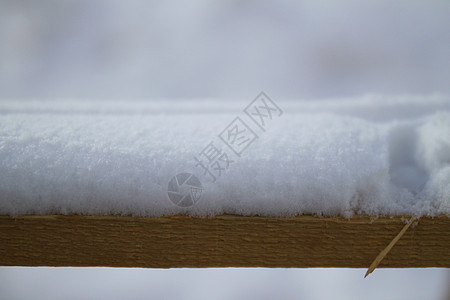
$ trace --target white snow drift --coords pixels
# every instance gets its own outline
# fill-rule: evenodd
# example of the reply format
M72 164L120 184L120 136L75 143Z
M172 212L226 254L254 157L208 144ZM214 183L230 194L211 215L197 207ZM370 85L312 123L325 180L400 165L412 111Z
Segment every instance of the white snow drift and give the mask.
M285 111L282 116L271 121L265 132L257 129L241 110L252 100L231 102L205 101L99 102L75 101L0 101L0 214L14 215L29 214L113 214L143 216L157 216L183 214L206 216L228 213L245 215L288 216L303 214L336 215L350 216L354 214L387 215L434 215L450 213L450 98L446 96L408 97L381 97L370 96L359 99L313 102L275 101ZM169 201L166 187L172 176L182 172L194 173L202 183L203 190L200 200L191 207L180 207ZM238 158L217 136L237 115L251 126L259 137ZM211 142L230 156L233 161L213 183L193 159Z

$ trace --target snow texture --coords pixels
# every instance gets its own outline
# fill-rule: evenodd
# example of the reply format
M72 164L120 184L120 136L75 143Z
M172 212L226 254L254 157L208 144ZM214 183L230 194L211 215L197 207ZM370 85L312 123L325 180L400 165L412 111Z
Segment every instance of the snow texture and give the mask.
M5 100L0 102L0 214L15 216L25 214L60 214L158 216L184 214L195 216L211 216L222 214L256 215L286 217L302 214L350 217L355 214L384 215L450 215L450 97L444 95L391 97L367 96L361 98L318 101L275 101L285 114L273 118L263 132L242 111L253 99L238 101L189 100L183 101L21 101ZM188 207L177 206L169 200L167 190L172 176L184 172L192 173L201 181L203 190L198 202ZM236 117L240 117L259 137L238 157L217 137ZM234 161L213 181L193 159L211 142Z

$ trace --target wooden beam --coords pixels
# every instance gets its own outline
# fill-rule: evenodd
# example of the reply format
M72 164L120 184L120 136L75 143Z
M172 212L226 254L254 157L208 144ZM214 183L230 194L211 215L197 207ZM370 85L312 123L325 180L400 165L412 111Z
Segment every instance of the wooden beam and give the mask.
M7 266L93 266L158 268L201 267L334 267L367 268L375 258L401 230L404 224L400 217L372 219L368 217L354 217L350 219L303 216L290 218L246 217L225 215L212 218L192 218L184 216L153 218L106 216L25 216L15 218L0 216L0 265ZM432 218L422 218L417 226L411 226L378 267L450 267L450 219L446 216Z

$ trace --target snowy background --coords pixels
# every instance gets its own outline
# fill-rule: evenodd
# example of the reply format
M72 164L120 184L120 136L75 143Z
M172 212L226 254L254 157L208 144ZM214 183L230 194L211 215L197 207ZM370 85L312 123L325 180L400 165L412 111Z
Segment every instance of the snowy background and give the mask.
M450 94L450 5L447 1L293 1L148 1L25 1L0 0L0 98L9 102L32 98L158 99L201 98L250 100L263 89L276 99L305 99L311 101L368 94ZM367 279L362 279L365 270L282 270L246 269L178 270L35 268L0 268L0 299L49 298L186 298L191 299L224 298L297 298L314 299L325 298L344 299L355 298L378 299L448 299L449 271L441 269L378 270Z
M270 300L277 299L305 299L309 300L322 299L357 299L378 300L382 299L429 300L433 299L448 300L450 273L447 269L378 269L366 279L362 278L366 270L360 269L183 269L162 270L140 269L72 268L0 268L0 299L187 299L191 300L258 299Z
M0 5L0 97L27 97L149 98L224 97L249 99L262 89L279 98L316 98L348 96L370 93L396 94L417 93L450 92L450 3L444 0L318 1L313 0L299 1L238 0L148 1L89 0L69 1L27 1L1 0Z

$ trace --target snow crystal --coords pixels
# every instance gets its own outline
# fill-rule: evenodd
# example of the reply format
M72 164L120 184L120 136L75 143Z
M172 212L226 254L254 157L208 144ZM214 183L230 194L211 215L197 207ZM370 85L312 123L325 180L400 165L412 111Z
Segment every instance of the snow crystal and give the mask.
M450 98L445 96L411 97L396 97L369 96L359 99L345 99L314 102L290 101L275 101L285 111L281 117L272 119L265 132L257 127L242 111L250 101L118 101L0 101L0 214L12 215L31 214L66 214L156 216L183 214L195 216L212 216L225 213L245 215L286 216L305 214L350 216L356 214L385 215L427 215L450 214ZM202 182L201 194L194 205L177 206L168 198L168 184L174 175L185 172L193 174ZM239 157L217 137L236 117L240 117L258 136ZM229 167L216 174L216 182L193 159L212 142L223 153L229 154Z

